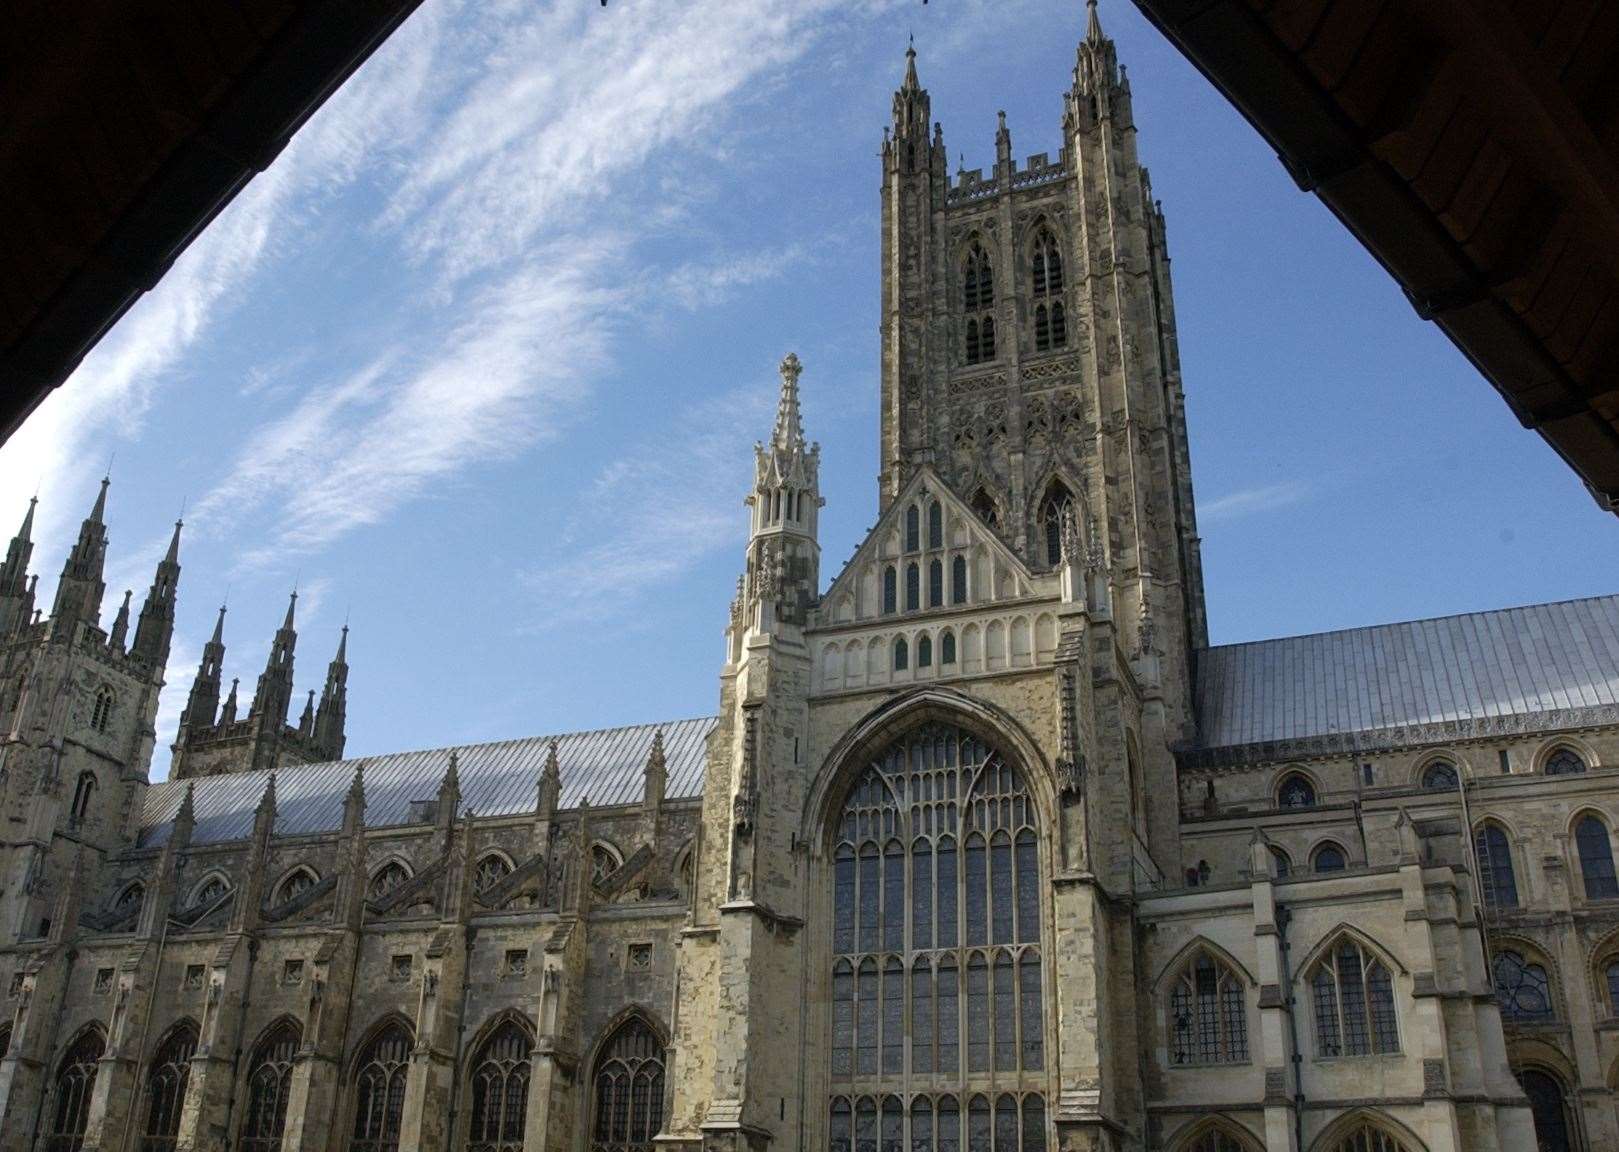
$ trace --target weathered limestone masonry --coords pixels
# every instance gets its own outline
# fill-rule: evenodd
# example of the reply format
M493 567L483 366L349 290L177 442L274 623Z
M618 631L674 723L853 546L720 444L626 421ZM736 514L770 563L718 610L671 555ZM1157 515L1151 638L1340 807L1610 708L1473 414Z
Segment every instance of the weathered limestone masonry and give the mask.
M66 561L49 616L34 607L32 505L0 568L0 1091L0 1152L1060 1152L1600 1152L1619 1147L1619 789L1619 596L1210 648L1163 215L1138 160L1130 84L1091 4L1061 112L1061 150L1016 164L1003 117L993 173L948 172L944 136L909 52L883 149L879 520L823 591L820 572L821 449L805 438L796 355L781 362L776 423L756 452L747 544L726 630L717 717L344 760L348 631L295 722L296 595L242 717L220 610L189 691L166 782L148 783L180 574L178 525L130 635L132 594L103 631L106 482Z

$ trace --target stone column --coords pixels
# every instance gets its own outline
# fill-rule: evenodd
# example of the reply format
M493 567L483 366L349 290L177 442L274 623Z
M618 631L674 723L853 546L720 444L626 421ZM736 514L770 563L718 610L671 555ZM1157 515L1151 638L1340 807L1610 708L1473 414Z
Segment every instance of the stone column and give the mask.
M1292 1008L1291 973L1286 970L1285 945L1278 925L1273 874L1275 863L1268 839L1257 828L1250 845L1250 859L1254 941L1259 985L1260 1033L1259 1056L1265 1072L1264 1119L1266 1152L1299 1152L1294 1101L1298 1090L1297 1069L1288 1021Z
M1442 997L1453 989L1449 973L1438 972L1424 875L1422 846L1413 822L1402 808L1396 822L1406 953L1412 968L1413 1015L1418 1026L1413 1030L1420 1040L1423 1075L1425 1134L1430 1152L1457 1152L1459 1131L1450 1082L1448 1030L1442 1007ZM1440 919L1455 919L1455 906L1438 910Z
M1054 914L1052 981L1055 997L1055 1044L1060 1086L1053 1113L1060 1152L1084 1152L1111 1147L1107 1131L1117 1123L1103 1055L1112 1033L1106 1007L1113 999L1108 984L1110 963L1105 901L1093 879L1059 878L1052 891Z

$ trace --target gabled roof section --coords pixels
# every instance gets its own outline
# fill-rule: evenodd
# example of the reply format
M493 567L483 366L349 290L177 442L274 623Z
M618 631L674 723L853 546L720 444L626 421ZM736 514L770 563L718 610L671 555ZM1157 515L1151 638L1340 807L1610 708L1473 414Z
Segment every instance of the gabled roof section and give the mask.
M1198 654L1197 692L1201 749L1210 750L1269 744L1296 750L1314 741L1322 752L1420 742L1619 721L1619 596L1606 596L1210 648Z
M936 557L945 561L946 569L957 554L968 557L975 589L970 603L979 605L1030 595L1035 579L1022 560L929 465L920 467L867 535L821 600L820 625L878 618L883 615L881 608L881 572L892 563L898 570L900 607L903 612L905 564L914 559L923 565L923 603L926 604L926 562ZM936 499L942 507L943 547L930 547L929 505ZM906 547L906 523L909 508L918 508L920 549L909 551ZM951 599L947 586L944 605L949 608ZM979 568L990 574L987 580L980 579Z
M364 770L367 828L409 824L411 803L436 799L453 751L448 747L281 768L276 774L277 818L273 832L283 836L337 831L341 827L343 799L358 767ZM666 800L701 797L707 740L717 718L703 718L557 735L562 790L559 807L574 808L586 797L593 807L639 803L643 794L643 773L656 731L663 730L667 774ZM539 780L552 736L455 747L462 813L488 818L534 812ZM248 838L269 772L247 772L194 779L195 845ZM165 781L147 790L139 843L144 846L166 842L188 781Z

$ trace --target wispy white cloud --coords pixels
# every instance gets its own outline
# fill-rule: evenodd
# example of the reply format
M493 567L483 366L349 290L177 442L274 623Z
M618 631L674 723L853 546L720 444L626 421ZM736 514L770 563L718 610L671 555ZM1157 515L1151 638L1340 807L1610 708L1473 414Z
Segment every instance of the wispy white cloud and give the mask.
M1294 480L1237 490L1203 504L1198 509L1199 518L1205 522L1226 521L1290 506L1302 502L1313 495L1313 485L1307 481Z

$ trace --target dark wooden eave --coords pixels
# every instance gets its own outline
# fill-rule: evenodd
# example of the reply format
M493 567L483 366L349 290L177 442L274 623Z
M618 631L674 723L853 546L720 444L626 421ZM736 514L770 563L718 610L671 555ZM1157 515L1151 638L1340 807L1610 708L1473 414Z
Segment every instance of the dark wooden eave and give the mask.
M6 8L0 53L0 443L55 388L138 297L156 284L175 258L253 176L271 164L299 127L416 7L421 0L15 0Z
M1609 510L1619 510L1619 4L1612 0L1136 0L1137 5L1269 141L1302 190L1314 192L1400 284L1420 315L1437 323L1498 391L1524 425L1539 432Z

